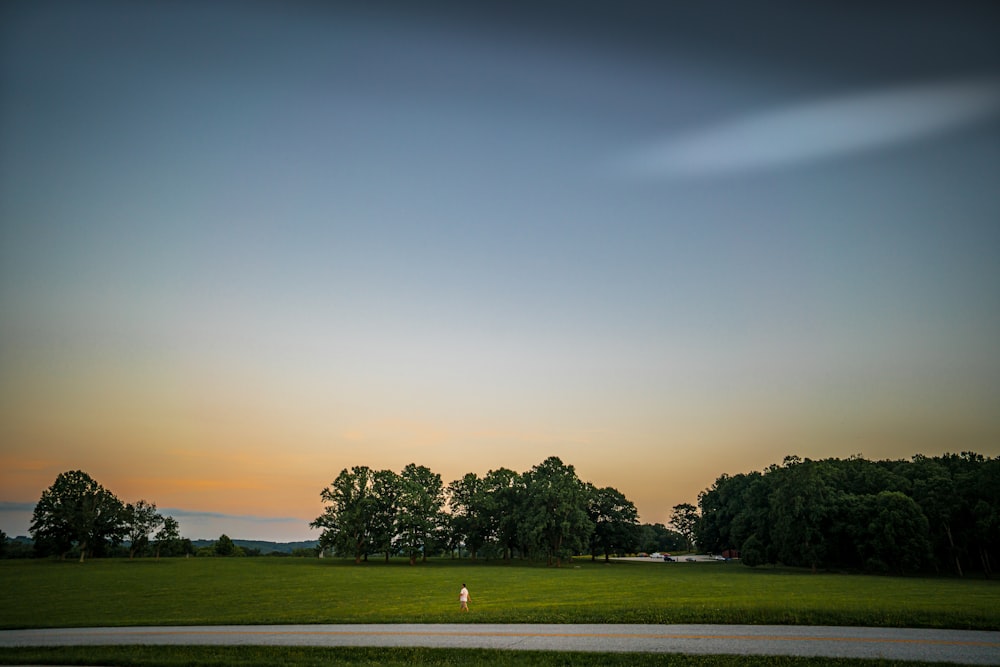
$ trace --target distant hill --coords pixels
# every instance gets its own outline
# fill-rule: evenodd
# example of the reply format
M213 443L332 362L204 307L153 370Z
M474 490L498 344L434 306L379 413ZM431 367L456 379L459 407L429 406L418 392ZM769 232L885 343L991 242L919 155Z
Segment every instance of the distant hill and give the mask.
M254 549L259 550L261 554L276 553L285 553L290 554L297 549L311 549L317 547L319 543L318 540L282 543L267 541L232 539L235 545L245 549ZM216 540L192 540L191 543L195 549L213 545Z
M246 540L234 539L233 543L242 548L259 550L261 555L273 553L290 554L299 549L315 549L319 544L318 540L281 543L269 541ZM8 545L16 545L28 550L24 554L30 554L30 548L35 544L29 536L7 537ZM215 540L198 539L190 542L195 549L214 545ZM123 541L122 546L126 547L130 544ZM28 557L23 555L18 557Z

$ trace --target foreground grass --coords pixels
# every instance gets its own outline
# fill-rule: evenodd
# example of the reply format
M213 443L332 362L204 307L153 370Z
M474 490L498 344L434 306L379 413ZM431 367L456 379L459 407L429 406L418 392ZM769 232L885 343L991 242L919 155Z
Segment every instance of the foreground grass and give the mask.
M0 648L0 664L133 666L144 667L219 666L238 664L247 667L270 667L279 664L289 667L316 667L334 665L393 667L490 665L494 667L550 667L561 666L584 667L642 667L646 666L689 667L729 667L735 665L745 667L857 667L928 666L936 663L849 659L749 656L701 656L670 654L507 651L484 649L264 647L98 646L73 648Z
M813 574L799 570L751 569L732 563L611 563L583 561L558 569L532 564L473 563L466 561L433 561L412 567L402 563L357 565L343 561L289 558L97 560L86 563L47 561L0 561L0 628L148 625L332 623L700 623L803 624L1000 629L1000 582L945 578L906 578L835 574ZM457 593L462 583L469 583L472 613L458 615Z

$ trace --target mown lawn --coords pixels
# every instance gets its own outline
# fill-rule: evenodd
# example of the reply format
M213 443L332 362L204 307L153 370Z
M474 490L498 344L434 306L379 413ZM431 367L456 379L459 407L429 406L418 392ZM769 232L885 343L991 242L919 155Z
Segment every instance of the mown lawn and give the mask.
M536 564L439 560L411 567L402 562L361 564L328 559L266 558L196 558L188 559L96 560L85 563L49 561L0 561L0 628L144 625L326 623L425 623L470 622L511 623L706 623L813 624L1000 629L1000 583L978 579L888 577L804 572L784 569L751 569L735 563L592 563L587 559L559 569ZM459 615L457 597L462 582L470 586L472 613Z

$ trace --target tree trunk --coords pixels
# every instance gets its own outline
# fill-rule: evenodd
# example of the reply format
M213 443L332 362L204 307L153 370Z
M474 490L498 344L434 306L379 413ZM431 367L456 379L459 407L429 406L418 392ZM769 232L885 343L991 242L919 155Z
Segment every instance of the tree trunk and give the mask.
M950 550L954 557L957 572L960 577L964 577L964 575L961 566L959 557L955 550L955 546L949 524L945 523L944 526L947 537L949 542Z

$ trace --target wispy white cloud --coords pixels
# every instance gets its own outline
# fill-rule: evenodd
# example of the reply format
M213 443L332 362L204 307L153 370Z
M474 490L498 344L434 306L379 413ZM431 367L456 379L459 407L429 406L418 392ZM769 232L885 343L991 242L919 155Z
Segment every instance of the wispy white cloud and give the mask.
M669 136L633 150L616 162L616 171L635 178L656 178L686 176L702 176L767 169L836 158L919 140L982 120L1000 112L1000 79L988 78L896 88L841 96L781 107L741 116L716 124Z

